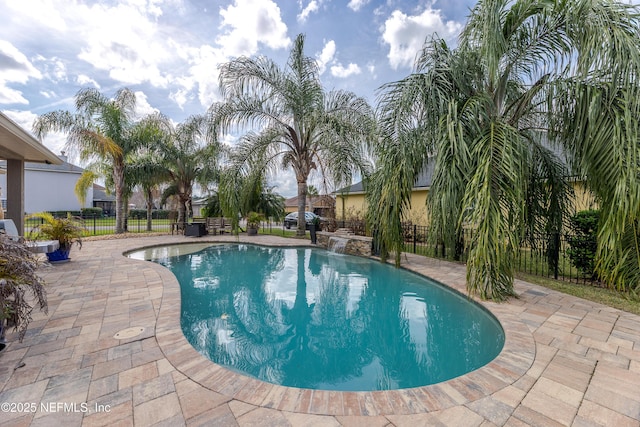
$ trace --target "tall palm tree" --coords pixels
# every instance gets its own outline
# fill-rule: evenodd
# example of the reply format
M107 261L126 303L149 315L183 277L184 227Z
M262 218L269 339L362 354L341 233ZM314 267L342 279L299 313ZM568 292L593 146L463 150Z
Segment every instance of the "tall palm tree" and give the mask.
M130 194L137 185L143 191L146 203L147 215L147 231L152 231L153 194L158 192L161 184L169 180L169 173L162 163L162 158L160 154L162 147L169 143L172 136L173 128L169 119L159 113L146 116L137 125L137 137L142 143L140 149L128 157L125 172L125 178Z
M37 138L42 139L49 131L59 131L67 133L67 146L71 149L77 149L82 160L91 160L106 163L111 170L111 178L114 184L116 203L116 233L121 233L125 231L125 205L124 201L126 184L125 179L125 165L127 156L138 149L140 140L134 137L135 106L136 102L135 94L126 88L118 91L114 98L110 99L92 87L79 90L75 97L76 113L61 110L50 112L39 116L34 123L33 128Z
M241 57L223 65L220 71L220 89L226 100L211 107L212 122L217 132L227 132L236 127L253 129L243 136L237 148L237 154L234 158L240 166L239 171L248 174L251 169L293 169L297 185L299 218L304 217L308 178L312 171L318 171L321 175L330 177L337 186L348 183L355 172L367 173L368 168L363 145L369 138L374 128L371 109L365 100L348 91L324 91L319 78L318 65L314 59L303 55L304 35L298 35L285 68L281 68L270 59L263 57L251 58ZM299 220L297 234L305 235L305 223Z
M501 300L513 294L513 255L522 240L536 231L560 233L567 202L567 182L560 151L576 173L586 177L588 185L602 201L603 220L600 234L599 265L612 281L625 282L619 273L619 255L638 264L640 252L623 250L622 235L639 236L635 229L640 213L639 147L638 142L639 119L640 27L636 8L608 0L562 0L558 1L506 0L480 0L472 11L455 51L438 38L427 42L416 63L416 71L403 80L385 86L380 106L385 138L377 149L380 169L373 183L372 218L380 224L380 237L386 250L401 249L400 217L407 211L412 184L428 162L436 162L428 203L433 231L448 245L456 244L464 224L474 228L467 265L467 287L482 297Z
M178 223L185 223L191 203L194 184L199 184L205 188L219 178L219 166L218 162L223 152L221 147L207 131L208 124L205 116L198 115L189 118L178 125L173 133L169 143L159 145L157 149L169 183L163 194L163 200L170 196L176 196L178 200Z

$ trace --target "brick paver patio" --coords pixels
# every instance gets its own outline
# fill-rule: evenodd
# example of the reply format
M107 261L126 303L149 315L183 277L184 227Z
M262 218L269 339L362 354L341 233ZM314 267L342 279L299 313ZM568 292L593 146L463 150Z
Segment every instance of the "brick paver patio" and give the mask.
M274 426L410 426L445 425L476 426L509 425L640 426L640 317L519 281L515 285L520 298L504 304L481 303L501 321L506 333L505 348L492 363L467 375L435 385L399 391L345 393L296 389L272 385L231 372L203 358L188 344L179 327L180 296L176 277L158 264L126 258L121 254L127 250L154 245L225 240L223 236L194 239L180 236L160 236L85 242L82 250L73 249L72 262L41 269L48 286L49 315L36 313L22 344L14 340L0 355L0 424L8 426L149 426L153 425ZM457 264L409 255L403 257L403 265L464 292L465 269ZM299 245L300 241L267 236L239 239L260 244ZM114 334L131 327L144 332L132 338L115 339Z

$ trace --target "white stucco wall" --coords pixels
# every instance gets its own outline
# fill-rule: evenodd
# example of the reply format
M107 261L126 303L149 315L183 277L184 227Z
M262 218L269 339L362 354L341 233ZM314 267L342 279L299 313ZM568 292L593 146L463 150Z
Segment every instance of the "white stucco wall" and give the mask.
M93 189L90 188L85 201L85 205L81 206L73 191L81 173L76 172L47 171L25 169L25 177L24 186L25 190L24 199L24 208L26 214L44 211L79 210L83 207L91 207L93 199ZM0 174L0 186L2 189L2 198L6 200L6 174Z

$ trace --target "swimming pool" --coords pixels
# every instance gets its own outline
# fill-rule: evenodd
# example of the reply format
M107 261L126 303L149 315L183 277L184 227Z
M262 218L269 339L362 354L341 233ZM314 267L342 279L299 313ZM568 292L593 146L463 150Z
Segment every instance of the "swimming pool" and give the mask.
M418 275L365 259L308 248L271 248L240 244L190 248L175 246L182 253L173 257L167 248L157 248L143 256L169 267L180 283L182 296L181 325L185 336L198 351L220 365L271 383L294 387L350 391L401 389L437 383L479 368L497 356L504 343L504 334L497 320L483 309L463 296Z

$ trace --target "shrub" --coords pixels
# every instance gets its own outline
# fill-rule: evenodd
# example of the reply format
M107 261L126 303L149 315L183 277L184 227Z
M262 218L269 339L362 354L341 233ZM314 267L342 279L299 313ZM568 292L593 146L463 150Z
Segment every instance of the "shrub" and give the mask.
M146 219L147 215L147 210L145 209L130 209L129 212L129 218L132 219Z
M594 268L595 270L595 255L597 247L597 238L599 215L598 210L587 210L579 212L570 219L571 234L566 237L570 247L567 252L572 264L583 274L595 279Z
M102 218L103 216L103 209L99 207L94 207L92 208L82 208L81 211L81 217L84 218Z
M35 273L39 265L39 260L23 243L12 240L2 233L0 235L0 345L4 346L4 335L6 326L13 326L18 333L19 341L23 340L28 325L32 318L31 314L33 310L32 301L34 299L41 311L47 312L47 301L44 280Z

